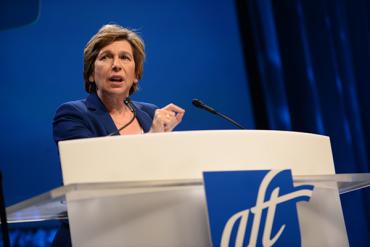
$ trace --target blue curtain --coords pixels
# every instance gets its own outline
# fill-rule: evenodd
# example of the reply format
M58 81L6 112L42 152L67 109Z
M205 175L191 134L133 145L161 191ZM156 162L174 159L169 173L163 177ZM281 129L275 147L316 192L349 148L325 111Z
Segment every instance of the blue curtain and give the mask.
M370 71L370 34L369 1L361 0L356 1L346 0L316 0L312 1L296 0L244 0L242 4L238 1L239 12L246 17L241 19L241 26L244 33L249 74L254 75L250 80L254 84L252 92L262 96L253 102L260 107L253 107L257 111L264 111L266 116L266 126L256 119L257 127L266 127L270 129L302 131L330 136L337 173L346 173L369 172L370 130L370 116L368 112L370 103L369 93ZM368 188L361 191L343 195L341 199L348 233L351 246L370 246L370 199L370 192Z

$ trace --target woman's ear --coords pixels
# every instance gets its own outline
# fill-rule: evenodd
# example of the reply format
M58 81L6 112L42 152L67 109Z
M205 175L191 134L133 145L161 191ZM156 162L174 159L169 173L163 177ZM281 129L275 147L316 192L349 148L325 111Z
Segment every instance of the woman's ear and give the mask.
M94 82L95 81L93 75L90 75L89 78L89 82Z

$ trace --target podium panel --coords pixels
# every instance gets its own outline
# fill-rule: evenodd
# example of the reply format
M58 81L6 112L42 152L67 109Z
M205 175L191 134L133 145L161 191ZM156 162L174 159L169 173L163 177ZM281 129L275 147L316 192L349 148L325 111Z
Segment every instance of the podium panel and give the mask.
M329 137L304 133L275 131L196 131L96 138L59 142L63 177L65 186L49 193L8 208L9 219L14 221L41 220L66 217L64 210L68 211L73 246L210 246L204 191L201 178L204 171L253 170L271 170L292 169L295 185L310 184L315 186L310 202L297 203L299 223L301 230L302 246L349 246L340 201L339 193L346 192L370 185L370 174L358 175L336 175L331 150Z
M64 184L94 182L133 181L183 179L200 179L203 171L234 170L291 169L294 175L335 174L334 166L329 138L324 136L296 132L232 130L233 131L200 131L161 133L133 136L122 136L76 140L60 142L59 146L64 182ZM158 195L164 201L170 200L176 206L169 208L157 207L152 209L158 214L149 214L148 210L134 211L134 215L147 215L147 217L125 220L127 216L118 209L140 208L137 197L132 196L126 200L111 201L112 205L108 204L109 200L88 202L82 206L68 201L68 209L73 243L79 246L92 246L84 243L102 245L108 238L118 242L124 241L129 246L149 245L164 246L206 246L209 242L209 237L203 234L198 239L194 226L206 222L205 218L200 220L191 216L204 212L204 208L187 206L189 213L183 210L180 197L176 197L173 191ZM309 222L311 227L303 226L304 230L312 232L315 238L306 239L303 245L309 244L333 246L349 246L338 191L334 189L317 191L310 209L300 206L299 215L301 222ZM86 225L93 225L96 217L101 227L88 231L97 237L100 231L108 234L91 242L92 236L87 234ZM120 228L109 228L112 218L126 223ZM179 234L185 234L185 229L191 232L184 243L176 241ZM193 193L187 192L180 196L191 201ZM159 203L154 195L148 195L154 204ZM187 220L183 222L174 215L184 215ZM136 235L126 233L126 229L135 229ZM89 221L88 215L94 215L94 221ZM324 217L320 213L332 212ZM333 234L339 236L335 238L327 238ZM181 222L178 227L174 228L176 222ZM148 232L144 229L151 229L153 235ZM168 234L161 235L162 230ZM158 237L150 239L149 235ZM118 211L113 210L116 204ZM325 204L320 203L325 198ZM321 229L316 230L319 224ZM105 218L109 219L103 224Z
M166 191L142 193L91 199L79 201L68 201L68 211L74 246L156 246L160 247L181 246L185 247L192 246L212 246L208 226L207 213L203 186ZM302 247L309 246L349 246L344 223L333 209L333 202L340 203L337 188L321 188L317 187L309 203L302 202L297 204L301 233Z
M71 214L79 214L69 218L72 220L81 219L71 225L73 233L79 230L81 234L75 235L75 246L87 246L87 242L95 247L104 242L104 246L130 246L138 244L148 246L183 246L187 244L194 246L210 246L208 228L202 180L155 181L78 184L73 184L58 188L7 208L9 223L41 221L66 218L67 202L72 206ZM341 246L348 246L348 242L336 243L339 239L347 237L339 232L341 226L335 223L336 217L324 197L319 200L316 196L320 194L320 190L328 191L332 189L344 193L370 186L370 174L338 174L334 175L324 175L294 176L294 185L311 184L315 186L315 190L309 203L300 203L297 211L307 210L309 218L301 217L301 213L299 212L303 246L326 246L332 246L337 243ZM326 231L314 221L310 214L322 213L321 217L326 218L326 222L330 223L330 217L334 218L333 229ZM112 235L125 236L125 239L114 239ZM320 209L315 209L313 204L318 204ZM322 238L319 243L318 236ZM93 212L102 210L96 214ZM115 211L111 215L109 211Z
M124 181L167 180L182 179L200 179L203 171L226 170L233 170L292 169L293 175L312 175L335 174L333 159L329 138L325 136L303 133L282 131L236 130L225 130L221 131L192 131L123 136L92 138L59 142L59 146L64 184Z

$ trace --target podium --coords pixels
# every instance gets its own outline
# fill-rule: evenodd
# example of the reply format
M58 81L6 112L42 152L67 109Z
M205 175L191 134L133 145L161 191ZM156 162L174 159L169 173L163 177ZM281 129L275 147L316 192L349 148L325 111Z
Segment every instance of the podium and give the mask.
M211 246L208 227L202 176L202 171L292 169L294 185L311 184L315 186L311 201L297 204L298 215L301 232L302 246L349 246L340 201L339 194L370 186L370 174L335 174L329 138L324 136L302 133L274 131L199 131L149 134L138 136L106 137L59 142L59 147L63 174L64 186L35 197L7 208L9 223L69 218L73 245L78 246Z

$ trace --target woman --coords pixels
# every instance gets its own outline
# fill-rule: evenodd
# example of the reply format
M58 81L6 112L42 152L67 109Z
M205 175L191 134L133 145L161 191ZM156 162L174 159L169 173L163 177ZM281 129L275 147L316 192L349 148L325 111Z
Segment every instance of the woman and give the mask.
M118 134L124 135L133 134L141 134L147 132L170 132L180 123L185 111L174 104L170 104L160 110L152 104L137 102L131 102L129 98L138 88L138 82L142 77L145 54L143 41L136 33L117 25L105 25L93 36L84 49L84 72L85 90L90 94L86 99L65 103L57 111L53 123L54 140L57 142L62 140L104 136Z
M160 109L152 104L131 101L128 97L138 90L138 82L142 77L145 54L143 41L136 33L118 25L105 25L93 36L84 49L84 72L85 90L90 94L86 99L68 102L60 106L55 115L53 123L53 133L55 142L71 139L118 135L142 134L148 132L170 132L181 122L185 111L174 104L170 104ZM63 223L55 238L53 246L71 246L68 223Z

